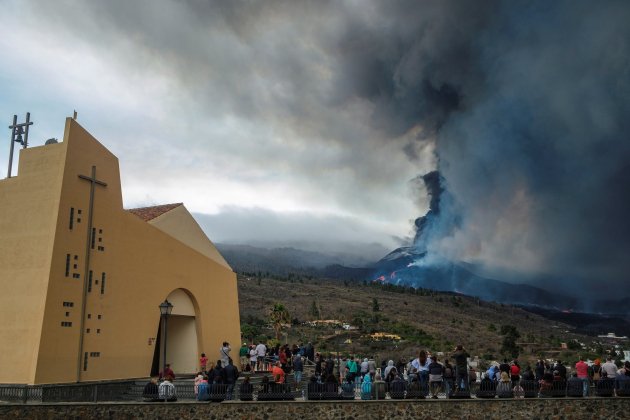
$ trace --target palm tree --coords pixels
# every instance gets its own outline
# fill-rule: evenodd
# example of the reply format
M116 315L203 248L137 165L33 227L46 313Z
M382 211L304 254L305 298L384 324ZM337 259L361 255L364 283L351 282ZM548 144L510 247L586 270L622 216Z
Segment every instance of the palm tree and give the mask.
M287 309L283 304L279 303L275 303L270 310L269 314L270 320L275 332L276 340L280 340L280 333L282 324L290 323L291 320L290 315Z

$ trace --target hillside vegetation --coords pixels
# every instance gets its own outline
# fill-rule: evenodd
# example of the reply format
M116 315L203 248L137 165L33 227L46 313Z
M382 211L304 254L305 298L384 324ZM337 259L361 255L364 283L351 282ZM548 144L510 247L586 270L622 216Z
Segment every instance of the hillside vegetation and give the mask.
M238 275L238 284L242 330L247 341L275 337L268 323L269 308L275 303L282 303L290 312L291 326L283 329L282 342L295 343L312 341L319 350L326 352L338 348L341 353L382 358L409 358L423 348L435 352L450 353L455 345L461 343L474 355L487 359L498 359L516 352L520 359L533 359L541 355L568 360L576 359L582 342L591 346L592 338L574 332L569 325L550 320L517 307L484 301L460 295L399 287L391 285L356 283L319 279L291 274L287 277L269 276L259 274ZM358 330L346 330L338 326L312 326L304 323L318 319L333 319L355 326ZM369 335L380 332L396 335L401 339L376 340ZM568 349L561 349L561 343L568 343Z

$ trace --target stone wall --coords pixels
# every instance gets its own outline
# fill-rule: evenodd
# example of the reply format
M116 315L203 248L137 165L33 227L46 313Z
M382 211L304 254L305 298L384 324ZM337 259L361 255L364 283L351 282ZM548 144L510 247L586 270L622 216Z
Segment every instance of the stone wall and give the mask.
M323 401L289 402L240 402L206 403L185 402L177 403L104 403L88 404L84 403L13 405L0 405L0 418L58 419L77 418L104 419L168 418L175 419L311 419L373 419L377 418L422 419L448 418L469 419L499 418L504 419L615 419L630 418L630 398L588 399L561 398L556 399L506 400L479 400L371 401L351 401L327 402Z

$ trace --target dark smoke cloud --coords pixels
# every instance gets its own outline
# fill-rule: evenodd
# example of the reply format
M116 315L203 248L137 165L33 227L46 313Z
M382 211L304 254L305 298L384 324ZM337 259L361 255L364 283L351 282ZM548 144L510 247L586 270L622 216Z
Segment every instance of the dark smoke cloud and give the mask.
M461 204L469 224L479 225L462 231L466 244L482 250L470 256L506 267L512 265L523 271L547 273L559 279L559 286L587 296L593 294L630 294L628 279L630 243L630 199L627 193L630 186L630 146L628 142L630 101L630 29L626 23L630 17L630 6L621 2L605 2L597 6L579 2L558 2L553 4L502 7L497 21L480 37L487 41L479 64L486 75L483 90L465 113L454 116L441 133L438 151L449 190ZM532 255L522 264L522 255Z
M376 104L374 124L394 136L419 125L418 141L435 138L440 169L448 192L439 212L433 180L424 180L432 200L430 212L417 220L416 243L446 257L481 264L490 273L514 272L513 279L554 278L558 286L583 295L630 294L628 275L630 268L630 162L630 44L630 6L625 2L507 2L403 2L380 4L378 23L353 17L339 44L343 71L338 75L343 99L358 95Z
M382 178L395 179L396 168L383 163L377 173L369 151L385 141L402 148L408 159L421 161L428 144L434 146L444 190L438 203L435 199L437 172L413 184L431 195L430 212L418 221L417 245L445 258L473 263L486 273L500 275L502 280L535 281L553 277L556 286L585 297L599 295L630 295L630 195L630 6L627 1L365 1L355 2L264 1L164 2L156 8L153 2L99 2L70 8L82 17L71 21L106 50L119 39L131 40L140 55L153 56L157 70L171 72L190 95L190 101L214 114L232 114L254 121L273 121L273 127L297 138L319 139L321 149L339 147L346 152L335 162L351 169L358 188L369 189L388 185ZM369 134L352 123L357 106L370 109ZM319 176L323 168L310 157L298 163L307 179ZM55 1L39 5L54 19ZM413 138L403 146L393 141L404 134Z
M382 10L401 25L385 35L399 54L393 56L369 49L359 61L373 70L358 75L367 77L355 85L386 86L376 92L358 88L353 91L378 104L376 123L394 134L420 124L427 135L435 135L440 169L450 198L441 203L439 217L435 217L436 202L431 179L426 186L433 199L429 215L419 219L417 241L439 254L481 264L492 274L512 270L514 279L553 277L558 286L582 295L630 294L628 275L630 268L630 141L630 24L630 6L625 2L511 2L399 3L401 10ZM374 26L350 26L349 39L374 36ZM453 217L461 217L461 225L453 229Z

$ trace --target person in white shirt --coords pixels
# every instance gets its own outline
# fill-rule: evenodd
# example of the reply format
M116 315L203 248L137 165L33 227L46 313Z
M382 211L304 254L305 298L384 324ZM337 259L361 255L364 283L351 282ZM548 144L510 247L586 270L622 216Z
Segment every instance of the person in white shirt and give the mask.
M368 358L364 358L364 359L360 366L360 372L362 377L369 372L369 362Z
M422 389L425 389L429 382L429 366L433 361L430 357L425 350L421 350L418 357L412 361L412 367L416 369L419 376Z
M613 363L611 358L607 358L607 362L602 365L602 371L606 372L607 373L607 377L611 379L615 379L617 372L617 366Z
M229 355L231 348L228 342L223 342L222 346L220 350L220 354L219 358L222 362L222 366L224 366L224 367L228 365L231 358Z
M167 375L162 383L161 382L158 388L158 395L160 400L167 401L177 401L176 394L176 390L174 384L171 382L173 378L169 375Z
M266 357L267 347L261 341L256 347L257 357L258 370L262 370L262 364L263 366L265 355Z
M255 370L256 368L257 360L257 356L258 354L255 347L252 345L250 348L249 354L250 358L250 363L252 370Z

